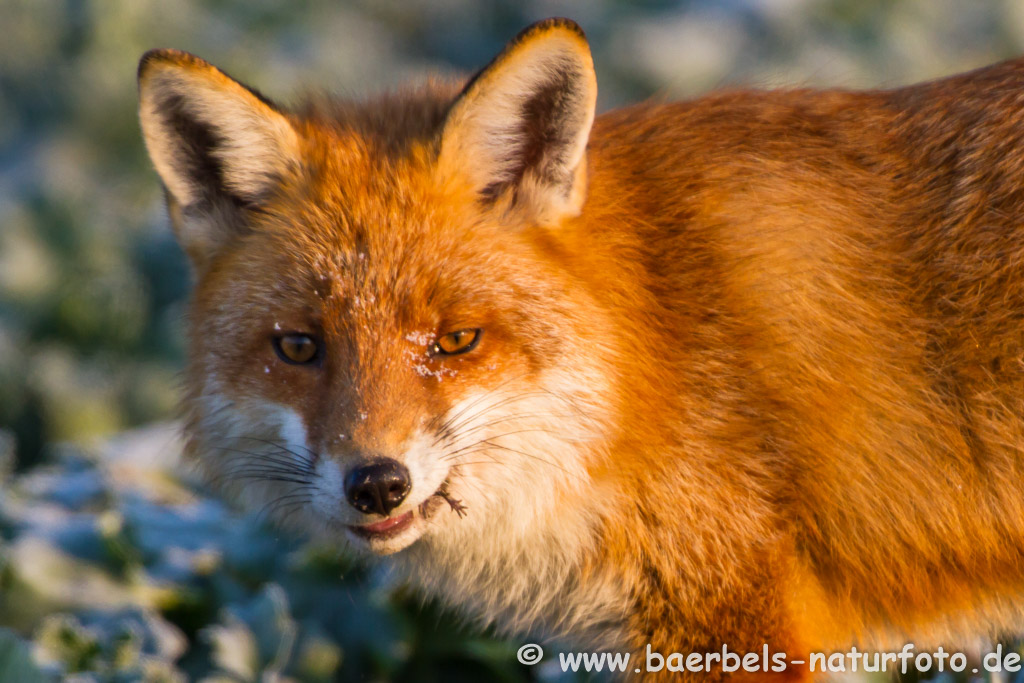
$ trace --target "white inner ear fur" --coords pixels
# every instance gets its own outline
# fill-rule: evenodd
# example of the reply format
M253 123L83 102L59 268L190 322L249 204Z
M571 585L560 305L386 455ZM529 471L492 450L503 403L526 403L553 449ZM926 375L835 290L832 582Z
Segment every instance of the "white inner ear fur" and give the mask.
M142 82L140 117L147 148L155 167L173 198L185 208L202 198L201 180L189 176L187 156L190 152L189 145L169 123L167 117L168 106L178 106L182 114L211 129L218 139L212 153L222 164L222 178L226 190L244 198L257 197L271 181L298 158L298 136L286 117L261 101L243 87L217 72L208 73L170 65L153 67L154 72Z
M584 153L595 113L596 99L596 80L589 52L581 48L578 38L558 34L531 39L484 72L455 105L443 132L440 165L445 174L463 174L478 193L491 185L514 182L522 161L509 151L522 150L529 144L524 138L524 107L532 98L554 83L565 81L573 98L560 124L567 142L558 142L558 149L545 149L541 160L520 181L518 200L533 203L531 210L542 221L580 213L585 183ZM552 186L532 171L553 172L571 180L568 186ZM548 168L557 157L558 168Z

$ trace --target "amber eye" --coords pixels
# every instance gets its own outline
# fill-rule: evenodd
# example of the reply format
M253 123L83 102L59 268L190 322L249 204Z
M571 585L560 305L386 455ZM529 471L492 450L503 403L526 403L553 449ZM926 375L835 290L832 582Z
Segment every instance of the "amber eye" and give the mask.
M439 355L454 355L464 353L473 349L478 342L482 332L480 329L466 329L449 333L442 336L432 345L431 349L432 353Z
M273 346L278 356L284 361L291 364L309 364L317 360L319 356L319 350L317 342L310 335L297 334L287 334L273 339Z

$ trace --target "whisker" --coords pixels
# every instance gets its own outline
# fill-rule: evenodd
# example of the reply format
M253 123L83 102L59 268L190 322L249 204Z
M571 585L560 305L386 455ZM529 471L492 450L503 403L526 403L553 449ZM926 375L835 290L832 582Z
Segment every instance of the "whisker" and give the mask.
M301 501L297 503L291 503L281 507L288 510L279 522L281 526L287 526L292 516L303 509L305 502Z
M304 493L299 494L291 494L278 497L272 500L262 507L255 515L255 519L259 520L266 511L269 514L276 510L278 505L282 504L285 501L301 497L308 499L308 495Z
M488 440L484 442L495 448L514 453L537 460L544 463L554 466L568 473L569 472L559 465L540 456L492 442L493 441Z
M304 455L296 452L285 446L279 443L265 439L251 436L238 436L230 438L244 440L250 440L266 444L274 447L291 454L312 465L320 457L319 454L304 446L298 446L308 453L308 455Z
M314 488L314 486L307 480L282 476L270 475L259 473L232 473L232 477L236 479L280 482L297 484L302 488Z
M246 466L255 468L260 467L272 470L278 470L298 474L313 474L311 472L287 462L275 461L267 460L259 458L241 457L235 457L227 461L231 466L235 467Z
M491 439L495 439L525 433L533 433L540 432L555 435L561 437L559 433L550 429L537 427L538 428L525 428L495 435L488 436L471 444L454 450L449 452L451 454L457 454L467 448L471 448L478 443L485 442ZM573 441L571 440L562 438L566 441Z
M271 442L263 442L279 449L278 452L268 451L252 451L224 446L211 445L218 450L236 453L254 457L271 458L275 458L300 465L305 469L312 470L315 463L300 454L296 453ZM299 460L297 462L290 458L286 458L286 453L291 455Z
M525 377L528 373L524 372L517 376L505 380L486 392L466 406L461 409L454 415L450 417L439 427L438 432L450 428L452 422L457 419L463 414L477 405L482 401L495 393L512 382Z
M461 430L458 434L459 437L465 436L485 428L493 426L508 421L536 418L567 418L567 415L534 413L516 414L498 418L476 425L474 425L468 429Z
M536 461L558 469L567 474L583 482L584 478L577 473L568 470L555 462L538 455L530 453L492 442L488 439L483 439L476 443L477 448L473 450L462 451L453 455L449 454L442 455L442 460L449 460L460 457L486 452L492 448L509 452L530 458ZM508 466L508 463L501 463ZM496 459L495 462L501 462Z
M263 476L268 478L279 477L283 477L296 480L296 481L309 482L311 479L289 470L270 468L259 466L248 467L241 466L230 470L230 474L237 477L244 476L248 478L255 478Z
M226 447L218 447L219 451L232 453L244 456L248 459L252 459L282 465L293 465L296 470L312 474L315 470L310 466L303 463L297 463L280 455L274 454L252 452L243 450Z
M495 403L489 405L474 414L463 418L458 422L446 422L443 428L451 431L457 431L471 420L484 416L491 411L517 401L536 396L546 395L550 395L550 392L539 390L535 390L507 396Z

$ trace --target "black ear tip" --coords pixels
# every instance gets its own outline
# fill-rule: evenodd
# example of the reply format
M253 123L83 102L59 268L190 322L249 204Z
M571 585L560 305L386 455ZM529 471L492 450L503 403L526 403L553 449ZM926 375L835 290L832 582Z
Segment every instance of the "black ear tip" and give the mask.
M154 49L151 49L144 53L140 59L137 69L137 79L141 80L148 69L153 63L163 59L162 54L165 50L158 48Z
M536 22L526 27L507 43L501 51L485 66L466 82L459 95L461 97L471 90L480 78L494 67L520 48L526 43L550 34L560 32L567 32L579 39L582 44L581 53L589 53L589 47L586 36L582 28L573 20L562 17L551 17Z
M576 35L585 41L587 40L586 35L580 25L571 19L563 17L551 17L536 22L523 29L510 43L518 43L539 34L556 30L566 30Z
M149 69L158 64L163 63L167 63L183 65L188 64L200 64L204 61L188 52L175 49L167 48L156 48L149 50L142 55L139 62L137 72L137 77L140 81Z

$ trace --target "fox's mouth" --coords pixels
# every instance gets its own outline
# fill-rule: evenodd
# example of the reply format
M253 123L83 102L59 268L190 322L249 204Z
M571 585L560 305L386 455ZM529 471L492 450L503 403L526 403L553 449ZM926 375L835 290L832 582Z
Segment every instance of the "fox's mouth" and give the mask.
M458 500L452 497L449 491L449 479L445 479L437 491L413 509L401 514L368 524L348 525L348 530L357 537L365 541L374 552L385 554L395 552L411 544L425 531L426 524L446 504L460 517L465 516L467 508Z
M409 511L404 514L394 517L388 517L381 521L363 525L350 525L349 528L357 534L368 539L384 539L396 536L398 535L413 523L414 511Z

